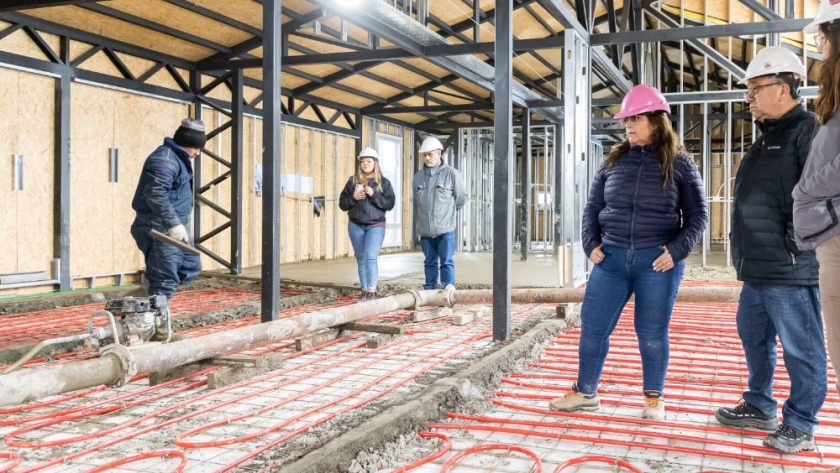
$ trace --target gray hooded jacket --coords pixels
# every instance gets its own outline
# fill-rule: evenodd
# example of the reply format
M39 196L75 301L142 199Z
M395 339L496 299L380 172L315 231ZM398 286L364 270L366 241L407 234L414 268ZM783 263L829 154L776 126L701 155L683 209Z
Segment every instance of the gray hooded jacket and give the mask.
M810 152L800 179L792 193L794 201L793 212L793 222L795 238L798 247L803 250L811 250L840 233L840 226L837 215L840 210L840 139L840 112L838 112L824 125L819 128L811 145Z
M415 174L412 183L415 212L415 220L417 231L421 237L428 237L433 238L454 231L456 227L457 211L462 209L468 199L463 179L457 170L445 164L435 167L425 167Z

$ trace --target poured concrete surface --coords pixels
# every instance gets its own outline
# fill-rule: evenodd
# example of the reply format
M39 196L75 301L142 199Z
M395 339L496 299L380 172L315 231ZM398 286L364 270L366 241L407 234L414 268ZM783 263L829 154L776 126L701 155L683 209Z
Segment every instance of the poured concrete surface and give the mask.
M354 257L323 261L310 261L281 265L281 278L300 282L323 283L347 286L358 285L357 263ZM556 258L552 255L536 252L529 255L528 261L521 261L519 253L511 254L511 286L515 288L534 287L559 287L559 271ZM394 284L421 287L424 283L423 261L424 257L422 252L403 252L405 253L384 254L379 257L379 279L381 285ZM454 255L457 286L488 286L492 284L492 272L493 254L489 252L461 252ZM703 268L703 257L698 253L692 254L686 261L687 279L734 279L734 270L724 264L727 259L725 252L714 251L707 254L705 268ZM242 276L259 278L261 274L261 267L243 269ZM695 277L689 277L688 271L696 271ZM708 271L709 277L703 277Z

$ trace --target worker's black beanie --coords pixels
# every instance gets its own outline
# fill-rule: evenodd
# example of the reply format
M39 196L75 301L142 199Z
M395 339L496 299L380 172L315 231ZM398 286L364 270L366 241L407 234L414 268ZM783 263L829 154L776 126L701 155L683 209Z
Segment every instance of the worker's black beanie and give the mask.
M180 126L175 133L173 140L180 146L186 148L194 148L199 149L203 148L206 142L205 126L201 120L196 120L187 118L182 121Z

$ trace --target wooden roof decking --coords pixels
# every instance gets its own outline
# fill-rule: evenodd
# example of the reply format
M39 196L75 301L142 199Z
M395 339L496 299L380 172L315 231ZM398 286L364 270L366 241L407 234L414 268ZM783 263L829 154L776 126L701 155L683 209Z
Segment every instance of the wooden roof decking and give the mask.
M403 52L374 33L340 18L335 11L325 9L326 0L283 0L284 62L282 80L286 105L289 97L316 100L335 109L390 117L408 124L445 127L474 120L482 123L492 119L492 92L439 66L433 60ZM34 2L0 2L0 51L43 50L39 45L20 46L20 35L32 33L19 25L33 25L44 41L58 51L57 40L48 33L50 28L84 32L112 46L91 54L84 41L72 41L71 59L91 55L77 66L126 75L111 56L117 55L134 77L141 77L157 66L155 55L179 59L181 67L169 72L153 71L154 83L161 87L175 87L188 79L188 68L202 69L211 61L261 59L262 4L256 0L164 0L58 1L41 0ZM628 10L622 0L591 0L595 7L592 34L664 28L652 13L663 15L684 26L751 23L813 16L818 0L781 0L776 14L758 0L666 0L660 3L644 2ZM523 46L512 60L516 82L547 100L560 97L561 48L564 26L543 7L552 0L522 0L514 2L513 39ZM427 26L453 44L475 45L476 27L481 48L473 48L475 57L492 64L495 8L494 0L479 0L480 24L475 23L472 0L430 0ZM669 92L699 90L708 77L707 90L730 89L730 72L713 60L704 75L702 44L667 39L656 44L663 51L663 79ZM732 36L703 40L723 59L745 69L755 47L763 47L767 36L747 37ZM620 51L611 45L599 46L627 78L633 79L639 68L639 44L628 44ZM819 62L811 43L800 31L781 33L781 43L800 53L805 43L810 67ZM623 93L596 67L594 73L594 98L617 97ZM244 75L251 80L249 96L256 97L261 68L248 68ZM416 5L394 0L397 7L416 18ZM586 17L586 1L577 0L578 17ZM56 4L38 8L15 8L23 4ZM626 11L634 12L634 21L624 21ZM120 45L131 45L134 51L120 51ZM304 56L310 64L291 63ZM577 6L567 2L565 6L574 14Z

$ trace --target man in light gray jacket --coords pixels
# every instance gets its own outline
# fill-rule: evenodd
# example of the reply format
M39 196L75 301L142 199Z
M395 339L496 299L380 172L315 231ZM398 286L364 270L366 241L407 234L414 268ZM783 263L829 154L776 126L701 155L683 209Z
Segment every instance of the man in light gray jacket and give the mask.
M432 136L424 140L419 151L424 161L424 167L413 176L413 186L416 228L420 236L420 242L425 258L424 262L425 278L424 289L438 289L438 277L444 287L455 284L455 276L453 256L455 247L455 231L457 220L457 211L462 209L468 199L463 179L458 171L442 162L441 154L443 149L441 142Z

